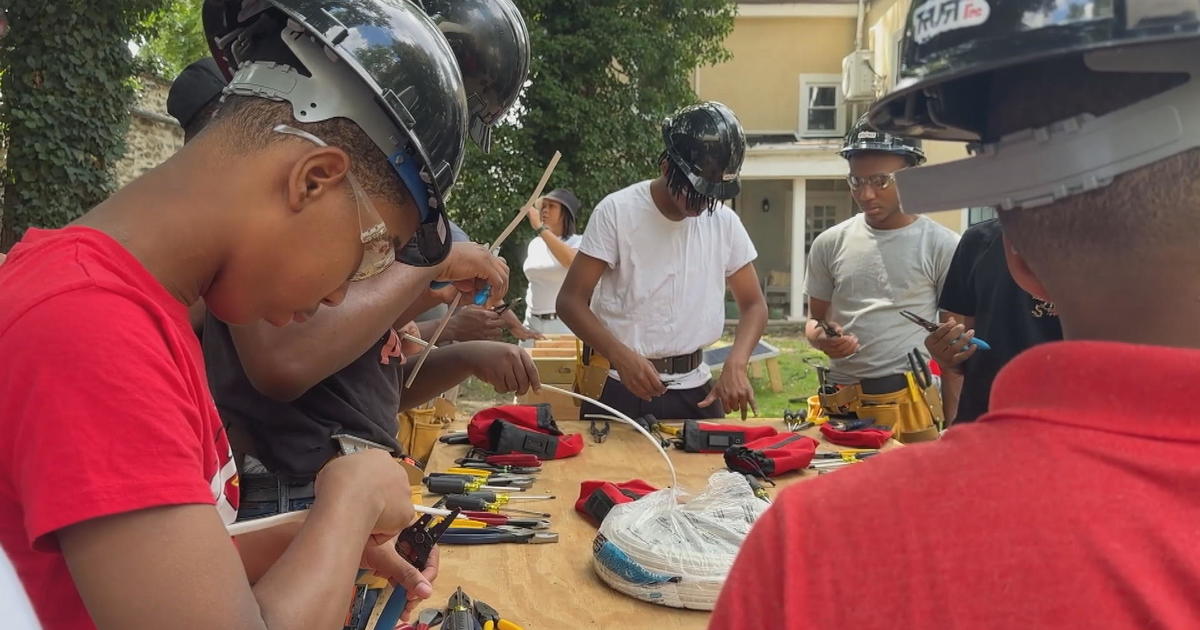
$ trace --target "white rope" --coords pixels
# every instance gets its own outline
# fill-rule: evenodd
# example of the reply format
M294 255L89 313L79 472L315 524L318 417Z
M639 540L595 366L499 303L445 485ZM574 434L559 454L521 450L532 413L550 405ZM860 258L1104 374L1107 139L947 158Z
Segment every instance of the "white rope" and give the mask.
M615 419L622 421L630 425L649 440L660 454L666 463L671 475L671 486L679 489L676 470L669 456L657 438L631 418L610 406L578 393L546 384L541 384L542 388L561 393L580 400L591 403L615 415Z

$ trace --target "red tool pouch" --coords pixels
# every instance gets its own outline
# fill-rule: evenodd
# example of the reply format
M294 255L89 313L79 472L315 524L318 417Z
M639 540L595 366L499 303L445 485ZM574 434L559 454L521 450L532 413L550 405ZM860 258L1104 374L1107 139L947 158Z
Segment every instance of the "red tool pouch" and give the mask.
M515 453L530 453L541 459L558 459L574 456L583 450L583 439L580 434L564 435L554 422L549 403L534 405L512 405L495 407L482 410L473 417L468 427L468 437L472 445L490 452L502 454Z
M684 425L682 437L682 447L686 452L695 453L722 453L731 446L735 446L766 437L777 435L777 430L769 426L757 427L747 427L743 425L725 425L693 420L687 420Z
M820 431L829 442L842 446L879 449L893 436L893 432L889 430L871 428L852 431L842 431L835 428L828 423L821 424Z
M642 480L636 479L624 483L616 484L605 481L582 481L580 495L575 505L575 509L595 525L599 525L615 505L632 502L658 489Z
M815 439L795 433L784 433L753 441L740 446L734 446L725 451L724 459L728 468L733 471L754 475L761 478L772 477L807 467L813 458L818 443Z

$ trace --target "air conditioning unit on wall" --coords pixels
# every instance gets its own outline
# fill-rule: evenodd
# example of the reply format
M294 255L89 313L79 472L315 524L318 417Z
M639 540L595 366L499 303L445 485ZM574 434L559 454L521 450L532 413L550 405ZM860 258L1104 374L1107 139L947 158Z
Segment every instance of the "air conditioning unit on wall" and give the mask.
M871 66L873 54L871 50L856 50L844 58L842 64L842 84L843 98L847 101L872 101L875 97L875 83L876 75Z

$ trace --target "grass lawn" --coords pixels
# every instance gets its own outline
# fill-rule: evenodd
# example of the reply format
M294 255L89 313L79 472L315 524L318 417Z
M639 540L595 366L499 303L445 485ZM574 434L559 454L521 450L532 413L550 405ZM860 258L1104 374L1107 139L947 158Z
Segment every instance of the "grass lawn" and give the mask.
M828 360L824 354L811 348L804 338L797 336L764 336L764 341L778 348L781 354L779 360L784 388L781 393L771 392L764 362L759 362L763 367L761 377L752 377L760 417L781 417L785 409L799 410L806 407L806 402L790 403L788 399L812 396L817 392L817 376L815 370L805 363L803 359L810 357L817 359L824 365L828 365ZM732 343L732 337L722 338L721 345Z
M784 388L783 392L775 393L770 390L764 361L759 363L763 368L761 377L752 377L760 417L781 417L785 409L799 410L806 407L806 403L788 403L789 399L805 397L815 394L817 390L817 379L815 371L803 361L807 357L815 357L827 365L828 361L824 354L812 349L801 336L765 336L764 340L779 349L781 354L779 358ZM460 390L460 405L467 414L488 406L506 404L512 401L511 395L499 395L489 386L473 378L464 382ZM732 337L722 338L718 345L732 344Z

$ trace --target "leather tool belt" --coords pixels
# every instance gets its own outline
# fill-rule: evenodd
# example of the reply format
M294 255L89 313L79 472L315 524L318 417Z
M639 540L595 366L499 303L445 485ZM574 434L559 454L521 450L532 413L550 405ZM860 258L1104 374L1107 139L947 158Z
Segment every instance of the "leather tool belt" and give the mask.
M701 364L703 360L703 353L702 349L698 349L692 353L669 357L653 359L648 359L659 373L664 374L684 374L692 371L698 368Z
M912 371L878 378L866 379L856 384L839 387L835 392L818 394L824 413L832 417L852 417L873 419L875 423L889 428L895 432L895 438L902 442L915 442L933 440L939 436L939 428L944 422L940 392L934 383L926 383Z

